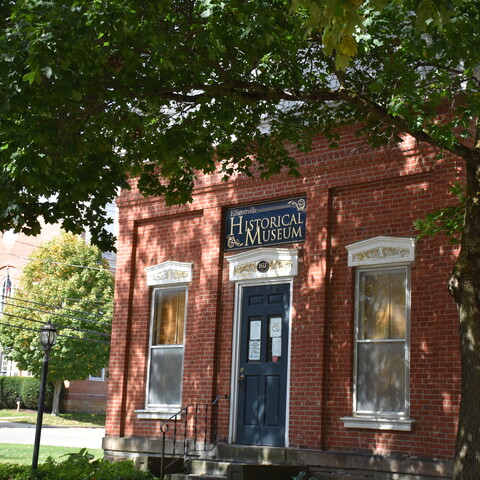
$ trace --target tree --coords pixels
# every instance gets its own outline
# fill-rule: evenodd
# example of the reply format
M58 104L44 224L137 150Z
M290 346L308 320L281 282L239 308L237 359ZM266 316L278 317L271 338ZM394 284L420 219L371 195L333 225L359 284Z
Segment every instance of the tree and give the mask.
M91 1L21 0L4 3L0 39L0 163L2 170L0 196L0 228L36 232L40 215L49 223L61 218L66 229L76 231L87 224L98 244L105 245L111 241L102 229L105 203L114 197L118 187L129 188L128 177L136 177L143 195L163 195L168 205L190 201L196 174L220 171L227 178L236 171L251 174L253 166L264 176L286 169L298 175L295 163L289 154L288 143L308 151L314 135L326 135L334 148L344 124L357 124L372 146L395 142L404 133L464 160L467 173L465 215L461 252L448 285L459 308L463 373L462 397L455 471L455 480L480 477L480 416L476 407L480 384L480 271L479 135L480 91L480 11L475 0L334 0L323 3L319 0L169 0L153 2L134 0Z
M0 342L6 355L17 363L20 370L29 371L35 376L40 376L43 354L39 340L39 329L48 322L57 327L58 339L50 354L48 379L54 382L54 394L52 414L58 414L60 393L63 381L83 379L107 366L109 357L109 343L112 309L114 281L107 264L97 247L89 245L82 239L70 233L63 233L57 237L40 245L33 253L20 278L20 286L12 298L7 298L0 327Z

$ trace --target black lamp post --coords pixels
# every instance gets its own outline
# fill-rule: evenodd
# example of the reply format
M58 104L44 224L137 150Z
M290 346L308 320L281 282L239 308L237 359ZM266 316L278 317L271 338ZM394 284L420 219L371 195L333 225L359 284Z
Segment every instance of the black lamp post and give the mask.
M40 328L40 342L44 352L41 376L37 418L35 437L32 464L32 470L36 470L38 465L38 460L43 414L45 394L45 390L47 377L49 357L49 353L51 349L55 344L57 339L57 329L49 323Z

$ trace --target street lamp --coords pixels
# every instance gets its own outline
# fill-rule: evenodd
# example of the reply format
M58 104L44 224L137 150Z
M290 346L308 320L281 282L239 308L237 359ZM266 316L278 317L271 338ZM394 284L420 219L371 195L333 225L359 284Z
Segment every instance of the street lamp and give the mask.
M32 470L36 470L38 465L38 460L43 414L46 382L48 369L49 354L51 349L55 344L57 339L57 331L55 327L49 323L47 323L40 329L40 342L44 353L42 367L40 387L38 407L36 428L32 464Z

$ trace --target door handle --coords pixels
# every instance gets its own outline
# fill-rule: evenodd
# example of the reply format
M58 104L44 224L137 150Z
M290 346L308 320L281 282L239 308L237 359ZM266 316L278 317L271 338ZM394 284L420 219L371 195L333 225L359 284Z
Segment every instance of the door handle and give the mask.
M239 387L239 388L242 393L244 391L245 383L245 375L241 374L238 379Z

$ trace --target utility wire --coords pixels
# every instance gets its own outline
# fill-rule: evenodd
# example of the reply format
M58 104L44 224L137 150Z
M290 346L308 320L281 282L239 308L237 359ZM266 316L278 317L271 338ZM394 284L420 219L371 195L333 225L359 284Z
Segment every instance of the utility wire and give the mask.
M106 326L111 326L111 324L107 323L75 316L59 313L37 309L30 308L25 306L0 300L0 304L6 305L10 305L16 307L47 314L88 322L94 323ZM61 307L57 307L50 305L44 304L39 302L31 301L14 297L7 297L13 302L17 302L17 301L36 305L43 306L49 308L57 308L61 310L65 310L69 312L78 313L82 313L88 315L92 315L103 318L105 317L105 315L86 312L87 311L79 311L79 312Z
M71 336L62 334L59 334L58 337L62 337L67 338L74 339L91 342L106 344L110 344L110 342L101 340L84 338L82 337ZM40 333L41 329L34 329L32 328L15 325L2 322L0 322L0 325L11 327L23 330L33 331L39 333Z
M2 322L0 322L0 325L12 327L19 329L33 331L39 333L40 331L40 329L34 329L32 328L15 325Z
M86 300L82 299L84 298L79 298L63 297L64 300L68 300L70 301L77 302L86 301L86 302L95 304L104 305L111 303L111 301L88 300ZM27 296L26 294L22 293L21 289L15 292L15 296L19 295L20 296ZM42 296L58 299L58 296L45 294L46 293L42 293Z
M78 328L59 324L52 324L54 327L59 328L63 328L80 332L81 332L109 337L111 336L111 335L107 333L99 332L88 330ZM47 322L30 318L2 312L3 315L28 321L30 321L38 323L47 324Z
M61 334L58 334L58 337L62 337L71 339L75 339L79 340L92 342L105 344L109 345L111 343L108 341L106 341L94 339L90 339L79 337Z
M42 313L49 314L55 316L60 316L66 318L74 319L78 320L89 321L87 320L78 318L66 315L51 313L53 312L47 312L43 310L35 309L28 307L23 306L19 307L17 305L17 308L21 308L27 310ZM67 328L79 331L88 332L94 332L94 331L79 329L81 328L67 326L63 325L57 324L55 325L63 328ZM30 319L23 317L17 317L19 318L23 318L27 320L36 321L40 321L38 320ZM8 316L15 316L15 315L3 312L2 313ZM97 333L100 334L104 335L108 335L110 334ZM110 326L110 325L103 323L101 324L105 325ZM47 323L45 322L41 321L43 322L41 323ZM101 322L97 322L95 323L99 323Z
M27 257L12 253L13 252L8 252L0 251L0 254L9 255L19 258L27 260L39 261L40 262L48 263L73 267L78 268L88 269L100 271L109 271L109 269L107 268L103 268L93 267L81 265L64 263L50 260L46 260L32 257Z

